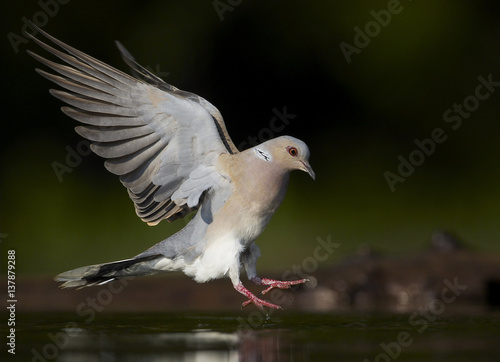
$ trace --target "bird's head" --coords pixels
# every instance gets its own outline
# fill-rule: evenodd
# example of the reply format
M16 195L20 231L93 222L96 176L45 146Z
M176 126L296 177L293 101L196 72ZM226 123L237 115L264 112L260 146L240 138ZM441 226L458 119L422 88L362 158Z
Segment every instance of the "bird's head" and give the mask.
M293 137L287 136L282 136L277 138L267 141L258 146L254 147L254 152L265 161L272 162L289 171L296 170L301 170L307 172L315 180L315 174L309 163L309 158L310 152L308 146L302 141Z

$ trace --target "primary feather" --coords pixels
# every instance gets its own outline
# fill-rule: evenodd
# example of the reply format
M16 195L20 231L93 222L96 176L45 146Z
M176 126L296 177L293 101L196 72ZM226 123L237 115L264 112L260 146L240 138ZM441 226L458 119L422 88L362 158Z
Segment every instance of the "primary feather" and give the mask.
M135 204L137 215L152 226L164 219L171 221L185 214L188 208L195 209L198 203L186 202L190 195L184 195L184 199L171 199L173 195L198 167L210 165L221 152L233 154L238 152L229 136L219 111L206 100L194 94L182 91L166 83L138 64L123 47L119 46L123 57L136 73L142 75L142 79L133 78L112 67L105 64L39 30L49 40L64 51L58 50L33 37L34 42L67 64L56 63L29 51L30 55L60 75L53 74L37 69L38 73L67 90L52 90L51 94L70 105L62 109L65 114L84 124L75 130L91 142L91 149L100 156L106 158L105 167L119 177ZM197 195L190 198L195 201L204 190L191 190ZM208 187L209 183L205 182L199 186Z

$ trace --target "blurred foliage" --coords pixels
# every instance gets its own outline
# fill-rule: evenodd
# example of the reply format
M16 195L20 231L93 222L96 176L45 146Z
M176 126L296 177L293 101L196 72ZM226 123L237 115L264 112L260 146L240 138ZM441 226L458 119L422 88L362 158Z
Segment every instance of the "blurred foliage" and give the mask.
M16 248L19 273L50 274L78 266L131 257L183 227L184 221L149 228L137 218L123 186L102 167L102 160L94 155L86 156L59 182L51 166L53 162L64 163L69 148L76 149L80 139L73 130L76 123L57 110L62 104L46 92L52 85L33 71L39 65L25 53L26 48L41 52L32 42L21 44L16 54L8 38L9 33L20 35L24 18L31 19L42 10L40 3L52 4L53 14L43 28L65 42L127 72L112 41L120 40L141 63L164 76L167 82L205 97L221 111L236 145L270 127L273 107L297 115L281 133L302 138L311 147L311 163L317 174L316 183L300 172L293 175L286 200L258 242L263 254L259 262L260 269L284 270L312 255L318 237L330 236L342 246L323 266L367 246L390 254L423 249L435 228L453 230L475 249L494 253L500 251L500 174L499 111L498 92L494 92L454 131L443 119L444 112L474 93L480 76L500 81L500 3L492 1L401 1L397 12L348 63L339 45L344 42L354 46L355 28L376 30L374 12L379 18L393 1L320 1L312 3L301 1L245 1L218 15L214 1L84 1L73 0L55 9L53 0L8 2L2 12L2 89L3 113L0 137L0 227L2 250ZM403 183L397 183L392 193L383 175L387 171L397 173L399 154L406 158L416 147L414 140L429 138L436 127L443 128L448 136Z

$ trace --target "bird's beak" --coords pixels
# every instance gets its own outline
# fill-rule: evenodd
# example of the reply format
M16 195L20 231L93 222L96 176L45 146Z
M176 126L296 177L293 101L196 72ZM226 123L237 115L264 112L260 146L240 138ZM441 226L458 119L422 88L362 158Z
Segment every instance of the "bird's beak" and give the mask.
M303 168L300 169L306 172L310 175L313 180L315 180L315 173L310 165L307 161L301 161Z

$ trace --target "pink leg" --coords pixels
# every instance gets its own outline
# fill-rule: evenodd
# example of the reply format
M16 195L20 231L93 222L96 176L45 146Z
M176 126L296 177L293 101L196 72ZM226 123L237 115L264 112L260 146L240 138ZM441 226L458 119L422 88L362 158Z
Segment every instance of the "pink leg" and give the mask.
M249 300L245 302L242 304L242 308L252 303L256 305L259 309L263 310L263 306L266 306L272 308L279 309L283 309L279 306L271 303L264 300L260 299L252 293L246 288L244 287L242 283L240 283L234 286L235 290L242 294L246 296Z
M250 280L258 285L265 285L269 287L264 290L259 294L263 295L275 288L284 289L290 289L291 286L305 283L309 281L309 279L303 279L292 281L281 281L272 279L255 277ZM250 297L249 300L243 303L242 306L243 308L253 302ZM261 300L256 297L258 300L263 301Z

